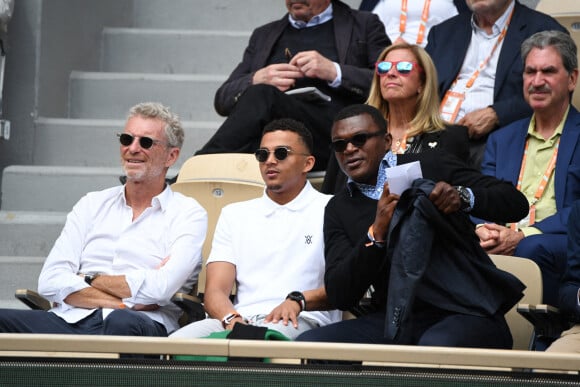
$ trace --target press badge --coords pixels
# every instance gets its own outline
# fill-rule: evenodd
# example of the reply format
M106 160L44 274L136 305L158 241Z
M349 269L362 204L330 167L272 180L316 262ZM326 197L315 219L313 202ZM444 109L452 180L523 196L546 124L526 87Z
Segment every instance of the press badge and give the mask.
M440 111L442 117L445 121L453 123L456 120L462 103L465 98L465 93L456 92L449 90L445 95L441 104Z

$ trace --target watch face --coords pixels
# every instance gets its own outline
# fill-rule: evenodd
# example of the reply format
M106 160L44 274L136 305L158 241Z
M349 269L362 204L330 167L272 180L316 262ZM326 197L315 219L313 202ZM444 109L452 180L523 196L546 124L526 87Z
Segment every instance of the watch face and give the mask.
M304 297L302 293L297 291L293 291L288 295L288 299L289 298L295 301L300 301L304 300Z

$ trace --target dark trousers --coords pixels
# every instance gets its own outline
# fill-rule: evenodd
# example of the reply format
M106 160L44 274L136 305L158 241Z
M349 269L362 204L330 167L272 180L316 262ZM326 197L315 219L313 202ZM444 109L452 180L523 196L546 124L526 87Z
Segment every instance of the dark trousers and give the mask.
M196 154L231 153L254 153L259 146L262 132L265 126L274 119L285 118L291 118L302 122L312 132L314 143L314 155L317 159L313 170L325 170L330 152L330 131L334 117L340 108L328 102L306 102L295 96L290 96L269 85L260 84L249 87L239 99L231 113L214 135Z
M481 348L511 349L513 344L512 338L504 316L481 317L447 312L439 310L433 310L426 312L419 312L413 318L413 333L414 339L412 344L424 346L466 347ZM329 342L372 344L395 344L384 337L385 325L385 312L378 312L355 319L346 320L308 331L297 337L296 341Z
M157 336L164 337L168 335L164 326L142 313L131 310L119 309L113 311L103 321L101 309L96 310L90 315L76 323L70 324L53 313L39 310L0 309L0 333L35 333L58 334L80 334L103 335L142 336Z
M559 288L566 268L567 258L567 234L541 234L539 235L531 235L521 240L515 250L514 256L528 258L534 261L540 268L542 276L543 288L543 302L557 307L559 303Z

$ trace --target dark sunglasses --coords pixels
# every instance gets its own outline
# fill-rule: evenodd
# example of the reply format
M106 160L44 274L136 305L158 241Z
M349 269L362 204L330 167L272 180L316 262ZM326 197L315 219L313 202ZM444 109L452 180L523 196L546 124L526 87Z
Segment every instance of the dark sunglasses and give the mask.
M352 143L355 147L359 148L363 146L369 138L386 134L384 131L378 131L373 133L360 133L355 135L348 139L342 139L336 140L331 143L331 148L336 152L343 152L346 150L348 143Z
M280 146L271 151L265 148L260 148L255 151L255 156L258 162L266 162L268 158L270 153L273 153L275 158L279 161L282 161L286 159L290 153L293 153L306 156L309 156L309 154L296 152L284 146Z
M139 140L139 145L144 149L148 149L152 147L155 143L161 143L161 141L153 139L149 137L144 136L140 137L135 136L125 133L120 133L116 135L120 138L119 139L120 143L124 146L130 146L134 141L137 137Z
M409 75L414 68L418 68L418 71L422 71L421 66L417 62L405 61L391 62L393 61L381 61L376 63L376 71L377 75L382 76L387 74L394 66L398 73L404 76Z

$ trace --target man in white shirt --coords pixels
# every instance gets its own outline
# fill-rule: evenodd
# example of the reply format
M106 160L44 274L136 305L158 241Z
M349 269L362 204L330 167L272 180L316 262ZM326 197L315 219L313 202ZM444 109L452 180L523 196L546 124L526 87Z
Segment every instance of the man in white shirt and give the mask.
M530 116L532 111L523 98L522 89L523 62L519 54L522 41L539 31L552 30L567 31L556 20L549 16L531 9L514 0L465 0L472 13L462 13L439 24L432 27L428 35L427 51L431 56L436 66L439 83L439 92L442 99L441 112L445 120L468 127L470 139L470 165L476 168L480 168L487 136L490 132L517 120Z
M37 310L0 310L0 332L31 333L107 334L112 335L165 336L179 327L177 321L182 311L169 300L176 291L188 292L197 278L201 263L201 250L207 227L207 213L195 200L174 192L164 183L167 170L177 161L185 134L178 118L166 107L157 103L141 103L131 109L123 133L119 134L121 161L128 180L125 185L87 194L73 208L60 235L45 262L39 278L38 292L54 304L49 312Z
M323 225L324 208L330 197L315 190L305 177L315 163L312 153L313 141L311 134L302 123L289 119L271 121L264 129L259 149L255 152L266 187L264 195L259 198L226 206L222 211L217 224L211 252L208 260L204 304L210 318L193 323L175 332L171 338L206 337L212 333L232 329L235 323L246 324L273 329L292 339L304 331L340 320L340 311L320 311L328 308L323 280L325 263L324 258ZM234 302L229 299L235 283L237 287Z

